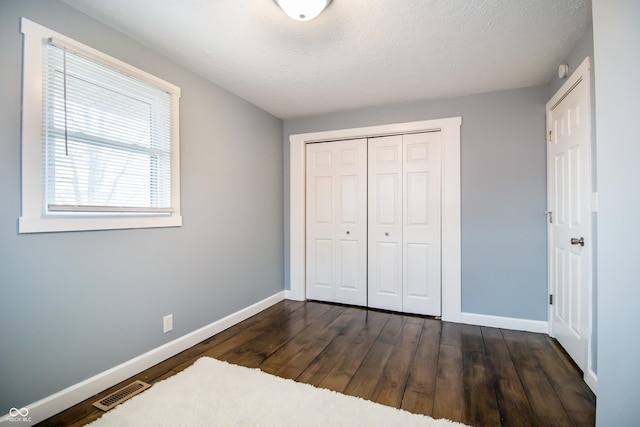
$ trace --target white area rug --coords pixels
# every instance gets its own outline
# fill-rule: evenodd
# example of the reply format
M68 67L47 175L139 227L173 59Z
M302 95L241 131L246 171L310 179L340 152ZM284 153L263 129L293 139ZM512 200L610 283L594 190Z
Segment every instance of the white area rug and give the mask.
M89 425L93 427L198 426L293 426L297 427L308 426L378 426L385 427L400 426L404 427L415 426L430 427L463 426L448 420L436 420L426 416L414 414L354 397L267 374L257 369L251 369L234 365L204 356L179 374L157 383L147 390L111 410Z

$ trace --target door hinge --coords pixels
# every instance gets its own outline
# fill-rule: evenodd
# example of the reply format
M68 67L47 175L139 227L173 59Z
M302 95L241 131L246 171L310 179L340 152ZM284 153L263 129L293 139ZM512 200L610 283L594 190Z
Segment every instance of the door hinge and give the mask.
M549 223L553 223L553 212L551 211L545 211L546 214L548 214L548 219Z
M549 130L548 135L548 142L552 142L553 140L553 134L552 130Z
M549 305L553 305L553 294L549 294Z

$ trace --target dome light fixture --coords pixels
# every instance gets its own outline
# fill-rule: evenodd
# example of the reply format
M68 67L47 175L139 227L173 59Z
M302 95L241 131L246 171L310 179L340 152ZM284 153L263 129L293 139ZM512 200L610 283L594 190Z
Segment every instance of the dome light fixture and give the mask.
M275 3L291 18L298 21L308 21L313 19L319 15L331 2L331 0L274 0Z

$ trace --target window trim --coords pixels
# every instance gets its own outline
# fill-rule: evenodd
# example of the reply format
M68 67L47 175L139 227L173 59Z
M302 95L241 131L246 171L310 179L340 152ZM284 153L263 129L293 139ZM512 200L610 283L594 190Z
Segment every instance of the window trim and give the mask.
M22 17L20 23L20 30L23 35L22 110L22 135L21 148L22 160L21 215L18 222L18 233L29 233L119 229L139 228L178 227L182 225L180 194L179 109L180 88L161 79L92 48ZM172 96L171 127L171 197L173 211L154 213L106 214L57 212L53 214L47 214L45 199L43 145L43 85L44 49L52 37L58 42L66 44L75 51L134 77L145 81L169 92Z

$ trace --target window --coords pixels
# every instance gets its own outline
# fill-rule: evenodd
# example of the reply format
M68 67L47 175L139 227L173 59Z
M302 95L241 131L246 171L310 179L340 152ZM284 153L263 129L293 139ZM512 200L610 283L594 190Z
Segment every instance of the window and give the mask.
M155 77L23 18L20 29L24 35L22 144L22 212L19 224L19 233L180 226L178 117L180 89Z

